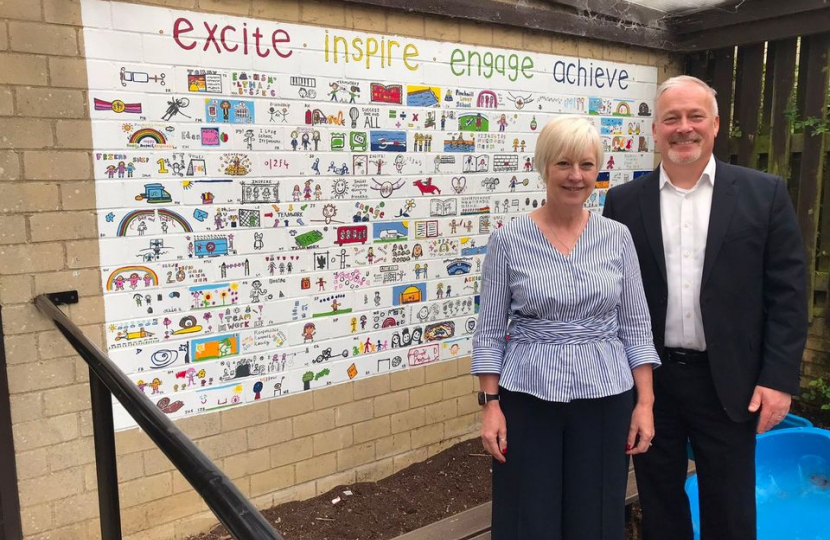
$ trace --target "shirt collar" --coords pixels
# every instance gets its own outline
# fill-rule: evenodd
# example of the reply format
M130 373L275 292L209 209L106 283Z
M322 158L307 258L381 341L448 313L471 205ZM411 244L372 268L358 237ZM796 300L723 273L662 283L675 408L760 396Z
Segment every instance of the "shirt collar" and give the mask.
M695 186L688 191L691 191L697 188L700 184L701 180L706 179L713 187L715 179L716 163L714 155L710 155L709 161L704 169L700 179L696 182ZM665 185L670 182L668 175L665 170L661 161L659 172L659 187L661 191ZM677 188L672 184L673 187Z

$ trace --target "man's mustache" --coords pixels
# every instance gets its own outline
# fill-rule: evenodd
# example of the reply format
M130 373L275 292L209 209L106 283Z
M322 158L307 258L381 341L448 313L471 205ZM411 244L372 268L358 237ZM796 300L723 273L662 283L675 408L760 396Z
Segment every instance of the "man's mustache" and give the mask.
M673 143L698 142L702 140L700 136L696 135L675 135L670 138L670 142Z

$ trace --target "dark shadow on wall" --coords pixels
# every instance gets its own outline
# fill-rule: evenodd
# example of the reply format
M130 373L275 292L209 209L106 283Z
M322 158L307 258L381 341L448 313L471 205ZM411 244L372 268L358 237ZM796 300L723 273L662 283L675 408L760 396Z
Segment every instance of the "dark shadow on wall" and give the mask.
M9 540L22 538L19 501L17 487L16 467L10 405L9 388L6 367L6 360L4 336L2 329L2 306L0 306L0 540Z

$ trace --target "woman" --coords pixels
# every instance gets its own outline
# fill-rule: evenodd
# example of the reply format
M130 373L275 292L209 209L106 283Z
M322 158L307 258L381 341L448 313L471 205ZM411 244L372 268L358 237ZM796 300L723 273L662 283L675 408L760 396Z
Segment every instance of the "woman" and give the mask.
M583 204L593 191L603 157L600 137L591 123L585 119L562 117L551 122L541 131L536 150L536 166L546 184L546 205L505 225L491 235L484 264L480 314L473 344L472 373L480 377L483 445L494 458L492 540L622 540L624 532L624 503L629 455L646 452L654 435L652 369L660 363L652 342L650 322L636 254L629 231L622 225L585 210Z

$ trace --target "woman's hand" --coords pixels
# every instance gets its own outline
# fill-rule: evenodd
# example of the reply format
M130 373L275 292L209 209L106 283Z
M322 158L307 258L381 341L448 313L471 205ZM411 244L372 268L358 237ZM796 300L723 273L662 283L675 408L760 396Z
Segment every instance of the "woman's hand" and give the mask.
M639 454L647 452L650 446L655 433L652 405L649 403L638 403L635 407L632 413L626 448L626 454L631 455Z
M507 435L506 421L503 413L500 408L499 401L491 401L483 406L482 415L482 420L481 437L484 448L490 454L498 461L502 463L506 462L507 444Z

